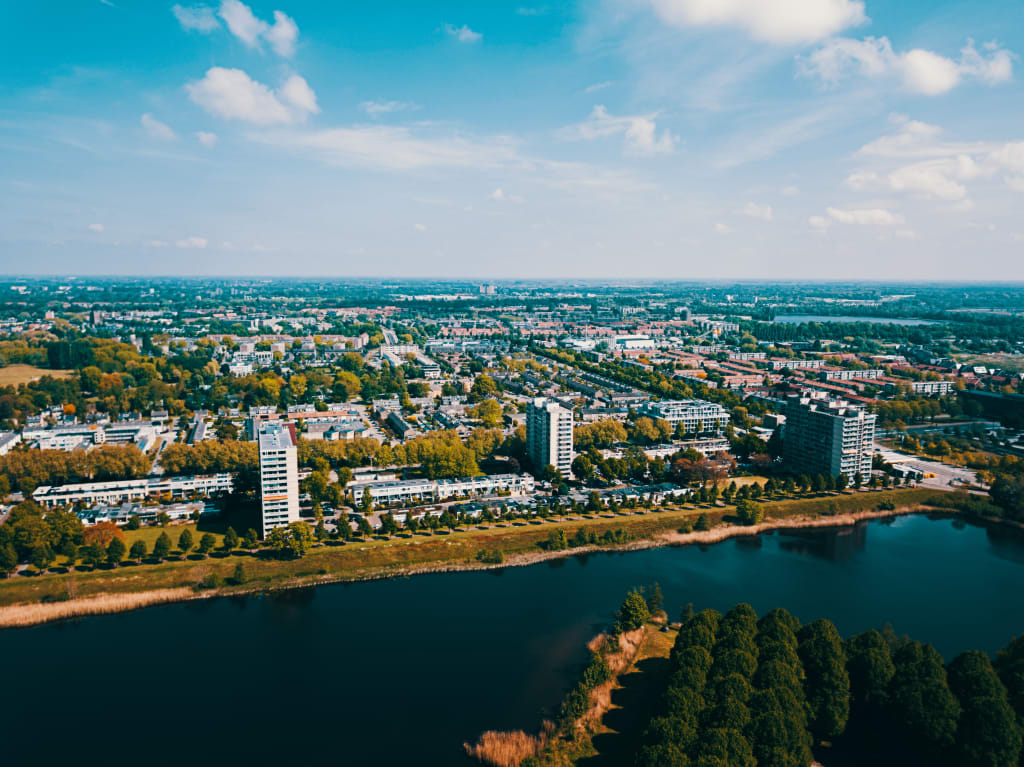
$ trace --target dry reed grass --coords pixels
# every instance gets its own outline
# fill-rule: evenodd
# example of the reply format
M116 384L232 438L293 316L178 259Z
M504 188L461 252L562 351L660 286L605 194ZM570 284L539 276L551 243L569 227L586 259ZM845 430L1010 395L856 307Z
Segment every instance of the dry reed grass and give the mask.
M522 731L506 732L489 731L483 733L475 744L464 743L465 752L483 764L495 767L518 767L525 758L538 755L543 746L544 736L533 736Z
M187 599L194 595L192 588L173 588L135 593L109 594L60 602L13 605L0 608L0 628L20 627L78 616L115 613L161 603Z

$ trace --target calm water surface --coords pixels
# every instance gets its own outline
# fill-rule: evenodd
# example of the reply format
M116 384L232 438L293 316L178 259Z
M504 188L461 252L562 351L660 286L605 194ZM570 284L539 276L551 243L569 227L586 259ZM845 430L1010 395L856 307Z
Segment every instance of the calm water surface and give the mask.
M874 522L843 530L778 533L709 546L594 555L503 571L436 575L293 591L274 596L208 600L0 633L2 765L119 763L125 759L146 764L409 765L464 764L460 744L491 728L535 728L547 708L555 707L585 659L584 643L605 625L629 587L659 581L673 618L684 603L723 610L747 600L760 612L783 605L805 621L830 616L844 635L892 622L895 630L932 643L948 658L969 647L993 652L1024 630L1024 538L1012 532L908 516L889 523Z

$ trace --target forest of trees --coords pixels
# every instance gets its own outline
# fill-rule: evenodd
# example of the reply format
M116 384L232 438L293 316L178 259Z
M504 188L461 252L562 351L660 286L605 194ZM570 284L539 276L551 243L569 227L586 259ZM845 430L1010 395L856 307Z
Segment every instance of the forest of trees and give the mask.
M0 490L4 490L3 495L11 491L20 491L28 495L41 485L58 485L76 482L133 479L146 476L151 468L151 460L134 445L119 445L107 444L88 451L38 450L16 450L0 457Z
M739 604L724 615L709 609L685 619L671 652L667 683L658 708L648 722L635 764L641 767L806 767L812 763L812 748L828 742L838 751L858 754L858 764L868 764L884 755L885 763L969 767L1018 767L1024 717L1024 637L1016 639L992 661L983 652L967 651L947 664L932 646L872 630L843 640L831 621L820 620L804 625L783 609L772 610L759 619L749 604Z

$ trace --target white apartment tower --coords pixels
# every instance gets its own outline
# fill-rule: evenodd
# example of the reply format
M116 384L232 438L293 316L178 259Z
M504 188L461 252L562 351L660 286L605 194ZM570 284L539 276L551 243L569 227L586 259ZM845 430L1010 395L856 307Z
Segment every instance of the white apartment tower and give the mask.
M816 393L811 396L792 396L787 400L786 420L783 430L783 455L786 467L791 472L812 475L816 474L845 475L852 481L856 473L860 472L865 477L869 476L871 469L876 416L857 406Z
M262 537L266 537L271 530L299 520L299 505L297 451L293 433L289 427L278 423L267 423L259 426L257 436L259 451L261 490L261 517Z
M569 476L574 455L573 444L573 415L571 410L564 408L556 402L543 397L534 399L527 405L526 424L527 433L526 444L527 453L534 465L534 470L538 472L550 463L565 476Z

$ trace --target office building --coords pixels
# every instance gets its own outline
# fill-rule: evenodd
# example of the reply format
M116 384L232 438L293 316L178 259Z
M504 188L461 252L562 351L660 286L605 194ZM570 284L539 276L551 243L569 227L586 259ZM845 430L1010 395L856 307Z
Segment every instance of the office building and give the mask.
M293 425L267 422L259 427L258 438L261 490L261 519L262 537L266 537L270 530L299 520L299 502L296 440Z
M845 474L851 481L858 472L867 478L871 468L876 416L859 407L844 401L831 399L821 393L815 393L810 396L791 396L787 402L785 424L783 428L783 455L787 470L797 474L826 474L834 476Z
M539 472L546 466L550 464L560 471L563 476L570 476L573 456L573 413L552 400L541 397L528 403L526 417L527 439L527 453L533 464L535 472Z

